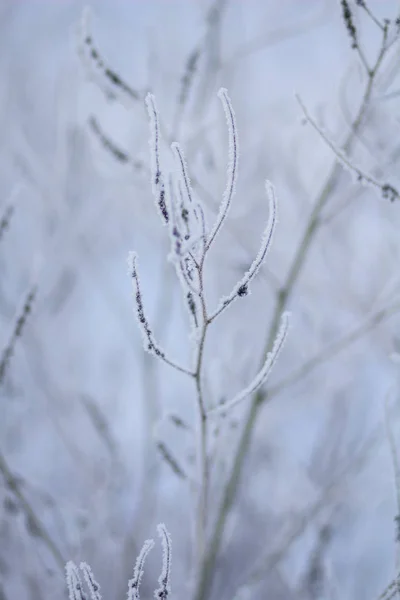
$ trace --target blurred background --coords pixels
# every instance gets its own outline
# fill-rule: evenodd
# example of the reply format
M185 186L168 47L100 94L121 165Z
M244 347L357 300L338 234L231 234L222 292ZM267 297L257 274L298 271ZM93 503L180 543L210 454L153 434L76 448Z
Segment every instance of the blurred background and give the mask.
M239 181L229 218L207 264L207 297L212 305L240 279L256 254L269 211L264 186L266 177L275 185L279 207L279 221L272 248L249 297L237 303L216 322L207 348L204 378L210 405L234 395L257 371L281 289L297 256L313 209L332 170L335 176L287 302L293 318L288 340L269 382L270 399L259 412L232 508L228 516L207 599L376 598L397 572L396 517L398 510L393 449L399 438L399 365L392 356L400 350L400 208L337 165L335 155L305 118L294 94L298 93L312 116L339 148L348 140L370 82L369 102L348 153L363 171L399 187L399 50L393 22L389 28L391 45L372 78L363 67L361 53L352 49L340 0L92 0L91 31L94 43L106 63L130 88L112 88L93 62L78 57L79 25L85 2L70 0L0 0L0 218L2 222L0 246L0 600L66 598L63 564L68 560L89 562L106 598L124 598L137 553L162 520L173 539L173 598L190 597L192 495L184 473L193 471L194 437L178 420L193 424L196 415L191 381L144 353L135 317L126 259L130 250L137 249L145 304L158 339L184 363L190 354L189 325L175 272L168 260L168 236L159 219L151 192L148 119L143 98L152 90L160 112L164 160L168 163L170 141L178 140L185 149L196 195L204 204L209 223L216 215L225 184L228 155L226 123L216 92L226 86L235 108L240 142ZM214 425L210 442L214 477L210 505L211 530L248 408L245 404ZM382 50L382 19L395 20L400 13L397 0L368 0L368 11L349 0L363 58L373 67ZM159 548L149 558L141 597L150 599L161 566ZM36 296L19 337L13 341L25 299L36 285Z

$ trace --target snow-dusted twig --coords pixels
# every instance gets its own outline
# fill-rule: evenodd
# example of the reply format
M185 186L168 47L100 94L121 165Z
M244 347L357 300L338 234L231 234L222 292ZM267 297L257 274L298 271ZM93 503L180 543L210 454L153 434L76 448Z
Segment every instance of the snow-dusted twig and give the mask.
M130 270L134 285L136 311L145 349L180 371L192 376L196 387L196 400L198 416L196 427L196 460L198 472L196 478L188 477L189 481L196 480L197 496L195 515L195 542L196 546L195 577L199 576L207 551L208 501L211 469L208 442L208 422L209 412L204 391L204 351L209 327L219 314L237 298L247 295L251 283L261 268L271 244L277 217L277 205L273 185L266 182L266 189L269 202L269 214L260 249L249 269L227 297L222 299L216 310L210 317L206 300L204 271L206 254L226 219L235 190L238 164L238 137L234 112L226 90L222 88L218 94L223 106L228 126L229 142L229 158L227 182L220 209L214 227L208 232L203 208L200 203L195 202L188 169L182 148L175 142L171 146L178 168L178 178L168 177L168 191L165 187L160 156L160 136L159 119L154 98L151 94L146 98L151 130L150 143L152 162L152 184L158 210L168 228L171 245L170 258L175 266L192 323L192 340L194 344L194 357L192 370L182 367L169 359L156 341L144 310L142 293L137 270L137 258L135 253L130 253ZM254 393L266 380L283 344L287 331L287 318L285 314L282 327L261 371L245 390L232 400L234 405ZM166 460L178 475L182 477L183 471L164 445L159 442L159 449ZM167 597L168 593L166 578L163 576L158 597Z
M228 128L229 144L229 157L227 179L227 183L223 198L216 221L207 241L206 247L206 251L208 251L215 239L228 213L232 199L235 193L237 176L239 152L239 145L235 114L229 97L225 88L221 88L218 94L223 106L225 113Z
M91 568L87 563L81 561L80 568L83 573L85 580L91 596L91 600L101 600L102 597L100 593L100 588L99 584L95 580Z
M82 581L80 577L79 571L76 565L70 560L66 565L66 581L68 589L69 596L69 600L85 600L86 598L83 588Z
M144 543L136 561L133 576L133 578L129 580L128 585L128 595L127 600L140 600L140 596L139 592L140 586L144 571L144 566L147 556L154 546L154 540L148 538Z
M137 267L137 254L134 252L130 252L128 260L129 268L134 288L134 296L136 307L136 311L139 327L142 334L144 349L162 360L169 365L181 372L190 375L194 375L190 370L183 367L168 358L163 350L155 339L144 311L143 299Z
M266 257L272 241L277 219L277 204L274 189L271 183L267 180L266 185L266 189L269 200L269 218L262 239L260 249L256 257L242 279L236 284L231 292L228 296L222 298L215 312L209 318L210 323L231 304L235 299L246 296L249 292L249 285L259 271Z
M17 317L8 341L1 353L0 358L0 386L3 382L9 363L14 351L17 340L21 336L34 302L37 290L36 286L33 286L27 295L24 301L21 309Z
M340 150L311 116L300 96L296 95L296 98L303 112L305 118L317 132L323 140L335 154L342 167L348 171L353 176L355 176L355 183L360 183L370 187L379 192L383 198L388 199L392 202L399 198L399 192L395 187L388 183L382 182L378 180L371 175L365 172L346 156L344 152Z
M283 347L287 336L289 325L289 313L282 314L281 325L271 351L267 355L264 365L247 387L235 396L232 400L222 404L208 411L209 416L224 414L231 409L239 404L253 394L264 384L265 384L273 368Z

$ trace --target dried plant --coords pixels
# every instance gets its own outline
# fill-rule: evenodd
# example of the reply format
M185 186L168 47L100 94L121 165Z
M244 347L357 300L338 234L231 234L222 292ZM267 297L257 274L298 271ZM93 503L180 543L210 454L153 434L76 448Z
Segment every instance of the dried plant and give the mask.
M239 159L239 142L235 114L226 89L222 88L218 94L225 114L229 141L228 152L229 156L226 185L217 217L210 228L206 222L205 209L193 190L184 151L176 141L170 145L175 161L175 169L170 173L165 171L160 149L161 139L160 119L154 96L150 92L145 99L150 125L151 184L157 210L169 236L171 250L168 258L175 268L191 324L190 336L193 352L187 364L180 364L160 345L149 321L139 274L137 253L131 252L129 256L129 268L134 290L135 311L145 350L181 373L191 378L194 383L197 409L196 438L196 475L188 474L164 443L158 442L158 448L163 458L178 476L194 485L197 492L194 522L195 537L193 544L195 549L194 580L198 582L208 550L210 485L211 475L210 450L210 425L215 416L226 413L255 393L265 384L284 344L288 330L289 316L285 311L281 316L281 324L276 333L275 340L255 377L231 399L216 405L204 394L204 353L210 326L238 299L242 299L249 294L252 283L264 263L271 245L277 219L277 203L274 188L270 182L265 182L269 208L269 215L258 253L245 273L228 294L220 299L214 308L210 307L206 298L205 279L206 262L214 243L226 220L235 194ZM110 83L121 91L126 101L126 85L119 85L120 77L110 76L110 71L94 46L89 30L87 10L81 26L79 50L87 71L92 75L96 73L101 87L106 83L106 93L110 93ZM70 590L80 586L78 570L70 563L69 572ZM109 148L118 159L126 161L126 157L104 137L100 136L103 144ZM166 597L166 577L160 582L159 597ZM87 579L90 588L91 578ZM70 583L74 579L75 587Z
M153 193L160 218L168 230L171 247L170 259L175 267L191 322L191 339L193 343L193 357L188 365L180 365L159 345L147 316L138 270L138 261L136 253L132 252L129 258L130 273L133 281L136 312L145 350L177 370L193 379L196 391L196 402L198 415L196 432L197 444L197 475L196 479L197 495L196 524L197 573L201 567L207 548L208 511L210 476L210 464L208 446L210 421L214 415L227 412L262 387L265 383L284 343L288 329L288 314L284 312L275 341L260 370L250 383L232 399L213 407L205 396L203 387L204 367L204 352L209 328L224 311L235 301L244 297L249 293L251 284L264 262L271 244L276 223L277 205L273 186L267 181L266 190L269 201L269 217L261 242L259 252L247 271L227 296L223 297L214 309L208 306L204 281L206 259L215 240L228 216L235 190L238 168L238 135L234 111L226 89L221 89L218 94L224 110L228 128L229 142L229 159L226 187L215 223L210 229L207 225L203 206L194 196L184 152L176 141L171 147L176 163L176 173L165 174L161 164L159 116L154 96L149 94L146 99L151 131L150 141ZM185 471L174 462L174 470L180 473ZM166 181L171 181L171 185L166 186Z

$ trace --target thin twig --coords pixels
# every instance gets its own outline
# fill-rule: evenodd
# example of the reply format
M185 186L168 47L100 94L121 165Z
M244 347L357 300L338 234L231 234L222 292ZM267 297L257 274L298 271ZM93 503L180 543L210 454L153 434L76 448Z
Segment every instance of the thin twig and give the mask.
M20 483L8 465L6 459L0 451L0 471L4 478L6 484L8 488L16 498L19 504L26 516L31 527L35 532L36 535L41 538L43 542L47 547L55 560L56 563L63 573L66 560L46 529L37 516L34 510L23 492L22 492Z

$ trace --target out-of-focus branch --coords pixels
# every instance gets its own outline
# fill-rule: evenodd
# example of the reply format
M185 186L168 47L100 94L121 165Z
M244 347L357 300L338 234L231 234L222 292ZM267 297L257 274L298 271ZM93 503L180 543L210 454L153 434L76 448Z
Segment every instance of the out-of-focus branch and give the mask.
M61 571L64 572L64 568L66 561L62 554L62 553L47 531L45 527L41 522L22 490L19 482L8 465L5 458L0 451L0 471L9 490L16 498L26 517L30 529L35 532L35 535L40 538L49 550Z

